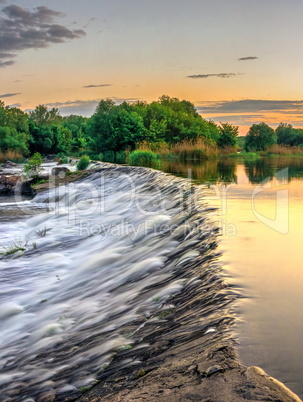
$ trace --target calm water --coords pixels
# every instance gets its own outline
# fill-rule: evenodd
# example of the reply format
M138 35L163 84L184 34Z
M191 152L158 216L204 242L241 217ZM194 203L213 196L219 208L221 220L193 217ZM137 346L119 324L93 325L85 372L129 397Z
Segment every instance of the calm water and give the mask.
M240 359L247 365L259 365L269 373L282 381L303 398L303 349L302 345L303 323L303 261L302 256L303 222L303 159L293 158L269 158L246 162L230 159L206 162L202 165L168 163L164 169L178 175L191 175L196 182L209 184L209 203L219 208L219 213L215 218L221 228L222 235L220 248L223 253L225 277L228 282L237 285L243 297L234 310L239 318L235 330L239 345Z

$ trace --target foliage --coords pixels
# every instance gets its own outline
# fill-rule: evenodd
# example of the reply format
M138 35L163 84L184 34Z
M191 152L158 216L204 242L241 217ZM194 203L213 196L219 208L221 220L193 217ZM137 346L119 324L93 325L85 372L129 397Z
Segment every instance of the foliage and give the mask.
M296 146L303 145L303 130L301 129L294 129L292 125L288 124L280 123L276 130L277 139L277 143L280 145Z
M34 154L24 166L24 172L26 176L36 178L42 170L43 172L42 164L43 160L41 154L37 152L37 153Z
M0 151L3 155L7 154L18 155L18 158L6 158L18 160L38 152L43 155L50 154L72 155L78 157L88 154L91 158L114 163L125 163L130 153L136 150L152 152L166 158L172 158L200 160L217 156L219 150L220 155L234 153L238 149L250 152L261 152L275 145L294 147L303 146L303 129L294 128L289 124L281 123L275 131L265 123L255 124L250 128L247 137L238 137L238 127L228 123L217 124L213 122L202 118L191 102L163 95L156 101L149 103L140 101L133 103L124 102L118 105L111 99L104 99L100 101L94 114L89 118L73 115L62 117L57 108L48 108L44 105L38 105L33 111L26 113L18 108L5 106L4 102L0 101ZM279 149L277 154L287 154L289 151ZM63 158L60 162L65 162L67 158ZM267 151L272 153L272 148Z
M130 153L129 158L129 164L134 166L138 166L155 167L155 168L160 167L160 161L158 156L154 153L150 151L142 151L138 150Z
M90 158L89 157L85 155L84 157L83 155L77 164L77 170L85 170L88 166L90 162Z
M265 123L258 124L253 124L250 128L245 140L245 151L264 151L268 147L274 145L277 141L277 137L275 131Z
M221 126L218 126L218 128L220 135L217 141L217 145L221 148L228 147L235 147L237 144L237 139L239 132L239 128L238 126L234 126L228 123L221 123L220 122Z

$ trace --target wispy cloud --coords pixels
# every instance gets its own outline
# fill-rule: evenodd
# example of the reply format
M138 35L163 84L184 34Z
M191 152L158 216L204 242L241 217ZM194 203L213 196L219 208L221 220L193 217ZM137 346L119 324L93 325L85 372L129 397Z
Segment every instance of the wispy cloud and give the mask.
M78 100L70 101L70 100L63 102L53 102L45 104L45 106L50 107L54 107L59 109L62 115L68 115L73 114L77 115L90 116L94 113L97 106L101 99L92 99L90 100ZM120 104L124 102L133 103L143 99L139 98L128 98L110 97L116 104ZM28 112L29 110L25 110Z
M244 57L237 59L240 61L247 61L254 60L258 59L258 57L252 56L247 56L249 57Z
M8 93L4 94L0 94L0 98L7 98L11 97L22 94L20 93Z
M298 112L303 113L303 100L299 100L295 101L291 100L261 100L245 99L247 100L229 101L207 102L199 102L200 104L197 108L200 112L217 113L243 113L248 112L252 113L261 112L281 112L279 113L288 112Z
M229 78L237 76L243 74L237 73L221 73L219 74L203 74L191 75L187 76L187 78L196 79L205 79L214 77L219 78Z
M113 85L111 84L102 84L94 85L96 84L92 84L88 85L82 87L84 88L93 88L108 87Z
M9 5L2 8L0 16L0 68L9 66L15 63L14 59L18 53L27 49L35 49L46 48L53 44L63 43L67 41L80 38L86 35L84 31L80 29L71 30L57 23L57 19L66 16L62 13L51 9L45 6L40 6L31 11L16 5Z

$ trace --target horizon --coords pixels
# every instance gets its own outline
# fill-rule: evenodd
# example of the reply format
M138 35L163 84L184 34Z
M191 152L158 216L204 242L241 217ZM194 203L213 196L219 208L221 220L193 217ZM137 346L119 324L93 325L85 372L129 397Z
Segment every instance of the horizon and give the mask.
M63 4L57 0L42 0L37 7L32 0L0 0L0 49L1 87L0 99L8 105L18 107L26 111L34 109L38 104L58 108L62 115L77 114L88 117L93 114L100 99L112 98L115 102L155 101L163 94L192 102L203 118L217 122L228 122L239 127L241 136L245 135L252 124L264 122L274 128L281 122L291 124L296 128L303 125L303 102L302 98L303 56L300 51L300 39L303 32L300 20L303 9L303 4L296 0L292 0L286 4L281 0L268 0L265 4L259 0L250 3L239 0L222 1L191 0L187 2L176 0L163 3L159 1L141 3L137 0L130 0L125 4L118 0L110 2L91 0L88 7L79 0L66 0Z

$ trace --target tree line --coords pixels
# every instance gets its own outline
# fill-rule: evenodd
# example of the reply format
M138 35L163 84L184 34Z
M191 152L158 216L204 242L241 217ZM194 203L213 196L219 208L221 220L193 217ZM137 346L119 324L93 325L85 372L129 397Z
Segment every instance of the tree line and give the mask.
M13 150L25 156L31 155L38 152L44 155L49 154L60 154L80 156L87 153L92 159L97 159L100 154L112 153L117 154L124 151L133 151L142 142L170 146L187 141L195 142L202 139L208 144L222 148L237 147L238 127L228 123L217 124L200 116L191 102L174 98L165 95L152 103L138 102L130 104L126 102L116 105L112 99L101 100L98 105L93 115L89 118L73 115L62 117L56 108L49 109L43 105L37 106L33 111L26 113L16 107L5 106L4 102L0 101L0 148L2 152ZM276 143L293 146L303 144L303 130L294 128L288 124L281 124L275 131L264 123L255 124L251 127L245 140L245 150L250 151L258 151Z

